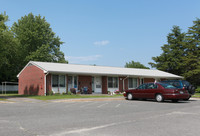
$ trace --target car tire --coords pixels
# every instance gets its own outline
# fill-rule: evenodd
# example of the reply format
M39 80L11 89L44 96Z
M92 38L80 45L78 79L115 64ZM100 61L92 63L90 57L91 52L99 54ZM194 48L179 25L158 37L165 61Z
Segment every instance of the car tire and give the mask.
M180 101L176 99L173 99L172 102L175 102L173 103Z
M129 100L133 100L133 96L132 93L128 93L127 98Z
M195 87L191 85L187 87L188 92L192 95L196 94L195 93Z
M155 96L155 100L158 102L163 102L164 100L163 96L161 95L163 94L158 94Z

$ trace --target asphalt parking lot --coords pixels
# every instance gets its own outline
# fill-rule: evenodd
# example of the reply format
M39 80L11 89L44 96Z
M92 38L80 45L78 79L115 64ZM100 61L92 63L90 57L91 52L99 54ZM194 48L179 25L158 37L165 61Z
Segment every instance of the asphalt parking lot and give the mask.
M97 101L88 99L80 100L76 101L62 100L47 101L47 102L36 100L19 98L4 102L0 103L0 135L3 136L53 136L100 136L150 136L178 136L182 135L187 136L196 136L200 134L200 100L193 99L189 101L183 101L176 103L168 102L158 103L154 101L142 101L138 100L128 101L124 99L98 100Z

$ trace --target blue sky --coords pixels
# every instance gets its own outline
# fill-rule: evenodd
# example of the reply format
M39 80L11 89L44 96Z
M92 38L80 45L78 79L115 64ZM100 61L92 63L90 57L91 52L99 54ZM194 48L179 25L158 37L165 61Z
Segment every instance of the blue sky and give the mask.
M196 18L200 18L200 7L199 9L200 1L198 0L11 0L0 0L0 9L3 14L5 10L10 20L7 24L10 26L21 17L30 13L31 12L35 15L45 16L46 20L50 23L53 30L61 39L61 41L65 42L61 47L61 49L64 53L66 58L70 63L77 64L93 64L107 66L111 66L124 67L125 63L133 60L138 61L149 67L148 62L152 62L152 57L160 55L162 53L161 46L167 42L166 36L170 32L173 25L179 25L183 31L187 31L188 27L192 26L193 22Z

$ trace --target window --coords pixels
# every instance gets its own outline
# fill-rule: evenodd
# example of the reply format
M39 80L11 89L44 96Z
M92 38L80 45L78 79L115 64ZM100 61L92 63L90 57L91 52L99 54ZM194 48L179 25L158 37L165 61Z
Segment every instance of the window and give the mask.
M160 83L161 86L167 89L176 89L175 85L174 87L173 85Z
M190 83L186 81L182 81L184 87L189 86L190 86Z
M59 78L59 86L61 87L65 87L65 76L64 75L60 75Z
M137 78L129 78L128 80L128 84L129 88L136 88L137 86Z
M141 85L136 89L147 89L147 84L143 84Z
M118 88L118 77L108 77L108 88Z
M52 87L65 87L65 75L52 75Z
M144 84L144 79L142 77L140 80L140 84Z
M157 84L151 83L150 82L147 86L147 89L157 89Z
M58 87L58 75L53 75L52 78L52 87Z

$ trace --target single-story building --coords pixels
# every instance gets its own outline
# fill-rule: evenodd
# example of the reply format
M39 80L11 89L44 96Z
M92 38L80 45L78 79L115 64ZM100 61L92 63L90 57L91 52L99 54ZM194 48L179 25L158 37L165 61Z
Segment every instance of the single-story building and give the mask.
M169 73L158 70L144 69L132 68L112 67L102 66L82 65L72 64L58 63L44 62L30 61L21 71L17 76L19 80L19 88L18 93L22 95L22 94L31 95L47 95L51 90L55 93L65 93L69 92L72 88L76 90L80 90L83 88L87 88L89 94L94 93L107 94L109 90L111 92L118 90L122 91L126 89L136 88L139 85L143 83L157 81L165 79L179 79L183 78L183 77Z

